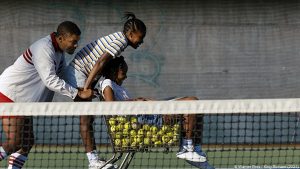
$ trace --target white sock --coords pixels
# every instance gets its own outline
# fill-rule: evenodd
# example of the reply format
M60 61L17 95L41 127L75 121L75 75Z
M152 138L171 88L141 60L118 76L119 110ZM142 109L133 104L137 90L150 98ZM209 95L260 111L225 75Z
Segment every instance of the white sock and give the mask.
M6 158L7 156L7 154L1 145L0 150L0 161Z
M193 142L192 139L186 139L186 142L188 146L193 146Z
M193 146L193 142L192 139L183 139L182 143L183 143L184 146L191 147Z
M86 153L86 154L88 158L89 163L93 162L98 160L99 156L98 158L98 154L96 150L93 150L93 151Z
M14 154L11 154L9 158L9 162L8 169L20 169L22 168L24 164L27 159L27 157L21 154L17 153L12 153Z

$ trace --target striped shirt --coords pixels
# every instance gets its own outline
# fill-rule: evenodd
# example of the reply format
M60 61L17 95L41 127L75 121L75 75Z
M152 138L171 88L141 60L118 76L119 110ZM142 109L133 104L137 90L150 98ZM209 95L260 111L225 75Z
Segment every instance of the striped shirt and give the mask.
M118 32L102 37L88 44L84 47L76 54L74 58L70 64L72 66L77 70L83 73L88 77L89 74L95 64L100 57L106 52L107 52L114 57L118 56L127 46L128 42L125 36L122 32Z

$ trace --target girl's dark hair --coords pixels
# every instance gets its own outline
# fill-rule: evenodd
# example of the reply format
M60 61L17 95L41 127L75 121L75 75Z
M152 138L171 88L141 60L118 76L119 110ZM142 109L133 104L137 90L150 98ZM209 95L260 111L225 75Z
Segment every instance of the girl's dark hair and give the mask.
M121 68L126 65L127 65L125 61L123 56L119 56L114 58L109 61L108 62L105 66L102 72L103 77L107 79L109 79L113 78L113 77L119 69L120 68Z
M129 31L134 31L132 32L139 31L145 36L146 34L146 27L144 23L144 22L139 19L137 19L134 13L130 12L125 12L124 17L127 20L124 25L124 29L123 30L124 34Z
M57 29L56 35L58 36L59 35L63 35L68 34L75 35L73 34L77 35L80 35L81 33L81 32L78 26L74 23L70 21L65 21L61 23L60 23Z

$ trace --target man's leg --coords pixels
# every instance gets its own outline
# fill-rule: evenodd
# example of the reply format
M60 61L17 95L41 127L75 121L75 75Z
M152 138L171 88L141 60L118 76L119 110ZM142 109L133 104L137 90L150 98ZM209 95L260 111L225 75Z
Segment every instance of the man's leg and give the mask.
M7 140L2 145L2 151L4 151L6 155L10 155L8 168L11 169L17 169L22 168L32 147L34 143L34 138L32 124L32 117L5 117L2 119L3 129Z

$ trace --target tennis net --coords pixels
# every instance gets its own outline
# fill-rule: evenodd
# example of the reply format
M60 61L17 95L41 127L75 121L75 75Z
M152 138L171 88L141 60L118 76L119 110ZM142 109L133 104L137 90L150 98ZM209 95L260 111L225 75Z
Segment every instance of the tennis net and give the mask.
M92 116L96 119L92 124L94 130L87 133L94 133L95 145L100 159L113 163L112 167L125 168L196 168L204 168L300 168L300 113L300 99L250 99L248 100L210 100L188 101L102 102L82 102L78 103L66 102L40 103L2 103L0 109L2 118L1 139L1 145L5 145L8 137L5 124L5 119L18 119L23 117L33 119L15 126L21 126L22 132L21 147L29 147L26 142L27 130L32 125L34 142L23 168L88 168L89 162L80 132L81 121L80 116ZM191 139L194 150L201 158L191 162L177 157L176 153L182 152L182 145ZM6 168L12 161L9 155L6 160L2 160L0 167ZM194 122L192 126L188 127L189 122ZM189 158L188 154L183 158Z

